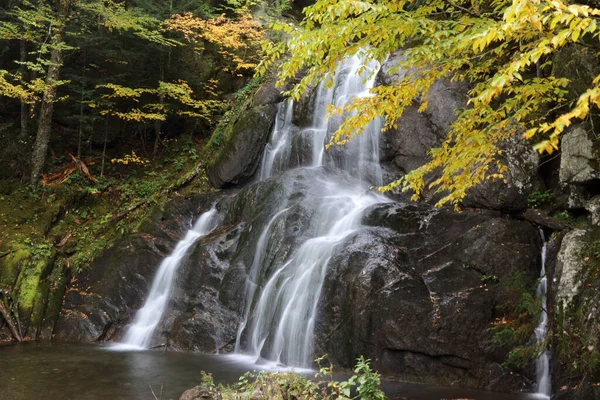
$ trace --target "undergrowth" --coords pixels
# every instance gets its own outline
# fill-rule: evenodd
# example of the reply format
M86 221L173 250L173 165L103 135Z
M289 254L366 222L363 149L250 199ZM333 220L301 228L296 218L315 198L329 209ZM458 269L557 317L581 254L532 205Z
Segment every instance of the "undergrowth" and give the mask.
M312 380L293 372L249 372L240 377L236 384L227 386L215 384L211 374L201 372L201 385L215 398L221 398L225 400L252 399L297 400L382 400L386 398L384 393L380 388L381 380L379 374L371 368L370 361L361 356L358 358L351 377L344 381L338 381L333 378L333 368L331 364L324 366L325 356L316 360L319 366L319 371Z

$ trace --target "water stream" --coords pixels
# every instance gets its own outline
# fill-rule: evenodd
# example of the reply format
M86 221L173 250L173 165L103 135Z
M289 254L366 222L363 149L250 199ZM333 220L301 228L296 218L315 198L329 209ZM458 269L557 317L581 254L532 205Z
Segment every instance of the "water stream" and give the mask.
M540 281L536 290L536 295L541 301L542 310L539 319L539 321L534 333L534 337L536 344L541 344L546 340L548 329L547 298L547 284L546 267L547 243L543 231L539 230L543 241L543 245L541 255L541 264ZM537 393L539 397L549 399L551 395L550 366L550 355L548 350L545 348L536 361L536 383Z
M191 229L187 232L185 236L176 246L171 255L163 260L153 280L152 286L145 304L136 314L133 322L127 330L121 343L115 344L115 348L146 348L150 346L154 331L160 322L168 302L171 293L174 277L177 269L190 246L199 238L206 235L215 228L217 211L214 207L212 209L202 214Z
M379 135L382 127L377 121L370 124L360 137L331 154L325 153L325 145L344 118L327 118L326 105L344 106L359 96L366 96L374 85L379 64L373 61L365 65L358 56L341 63L337 69L331 89L322 84L317 89L312 100L312 125L302 131L293 125L294 102L280 103L271 139L264 152L260 179L266 179L288 169L298 167L315 168L323 165L341 170L354 179L352 183L339 183L339 176L332 174L324 179L315 179L311 184L318 188L320 199L310 221L312 236L298 247L285 262L268 275L263 261L266 257L267 244L273 224L280 218L284 218L287 209L283 208L273 216L260 235L246 284L244 316L238 330L235 348L237 354L247 354L257 360L262 359L281 365L309 368L313 361L313 334L318 302L328 263L337 246L360 226L365 209L377 203L386 202L385 198L368 191L368 184L381 184L382 176L379 160ZM267 276L265 282L260 283L256 277Z

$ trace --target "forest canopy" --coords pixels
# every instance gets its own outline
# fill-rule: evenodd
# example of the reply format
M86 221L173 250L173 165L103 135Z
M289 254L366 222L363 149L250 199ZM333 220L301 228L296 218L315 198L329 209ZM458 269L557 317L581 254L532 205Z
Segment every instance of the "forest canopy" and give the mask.
M29 173L29 182L34 185L45 182L42 178L51 139L59 142L62 151L76 151L78 167L86 148L103 147L100 174L104 173L106 147L119 140L139 143L154 142L152 153L156 154L166 138L187 131L200 130L208 133L228 105L225 97L239 89L250 79L261 56L260 46L263 36L263 27L241 2L214 4L201 0L168 1L64 0L11 0L0 3L0 99L0 112L7 117L2 120L1 130L10 136L5 149L12 149L14 155L31 154L30 161L14 167L19 174Z

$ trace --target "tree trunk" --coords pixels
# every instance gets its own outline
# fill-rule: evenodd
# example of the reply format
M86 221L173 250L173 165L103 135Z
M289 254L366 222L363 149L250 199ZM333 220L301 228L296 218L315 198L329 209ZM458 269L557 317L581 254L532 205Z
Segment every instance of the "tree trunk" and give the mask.
M37 186L45 164L46 155L51 134L51 127L55 100L62 61L62 51L59 46L64 40L66 24L69 14L70 6L73 0L60 0L57 11L58 23L52 36L51 40L50 61L45 82L46 86L43 95L38 123L38 129L34 145L31 162L32 167L30 183Z
M106 116L105 125L105 129L104 140L102 156L101 167L101 172L100 177L103 177L104 171L106 152L107 142L108 132L109 122L108 115Z
M21 129L20 134L20 138L23 139L27 138L28 134L29 111L27 103L21 100L20 121ZM26 43L23 39L20 42L20 62L25 63L27 60L27 50ZM25 75L27 71L27 67L23 64L21 64L21 71L22 79L25 80Z

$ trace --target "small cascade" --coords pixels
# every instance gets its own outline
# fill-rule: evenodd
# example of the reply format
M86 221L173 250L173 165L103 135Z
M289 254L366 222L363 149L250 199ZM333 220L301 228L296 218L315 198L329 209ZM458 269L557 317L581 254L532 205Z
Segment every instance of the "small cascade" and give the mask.
M296 167L316 168L325 166L344 171L348 181L333 173L312 182L318 195L318 202L310 220L311 237L303 243L284 261L273 268L265 263L269 249L268 242L279 222L285 224L287 208L282 207L271 218L261 233L257 243L252 263L249 267L245 287L245 307L236 337L235 353L251 355L254 360L263 359L282 365L297 367L311 367L313 359L314 331L318 302L329 262L339 244L359 228L365 210L374 204L388 201L383 197L368 191L368 185L383 183L379 160L379 141L381 124L378 120L368 125L363 134L342 147L326 153L325 145L347 115L337 116L327 119L327 105L344 106L357 97L370 95L369 90L375 85L375 78L380 66L378 62L369 62L366 66L358 55L339 64L331 88L322 83L318 86L312 98L312 121L309 127L300 130L293 125L294 104L288 101L279 105L276 122L269 142L263 155L260 178L266 179Z
M200 237L207 235L215 228L217 212L213 205L212 209L202 214L198 219L191 230L188 231L185 236L176 246L171 255L165 258L162 262L154 278L150 292L144 305L136 314L133 322L124 336L122 343L117 345L117 347L126 348L147 348L150 346L154 331L160 322L170 296L173 280L177 269L190 246Z
M238 329L236 338L235 351L238 354L241 350L240 343L242 334L246 328L250 314L257 286L257 276L263 261L266 254L266 247L270 232L273 225L283 213L284 213L289 209L283 209L274 215L270 220L261 234L257 243L252 264L250 268L248 277L246 281L245 294L246 292L245 308L242 321Z
M542 310L539 318L539 322L534 333L534 337L536 344L540 344L544 342L547 336L548 328L547 299L547 287L546 264L547 242L541 229L540 232L543 242L541 257L542 264L541 268L540 279L536 292L537 297L541 300ZM550 367L550 355L548 350L545 348L536 361L536 373L537 393L538 397L550 399L551 394Z
M285 170L289 161L291 148L291 136L293 109L293 101L290 100L279 104L275 123L270 140L266 146L263 156L260 173L260 180L266 179Z

